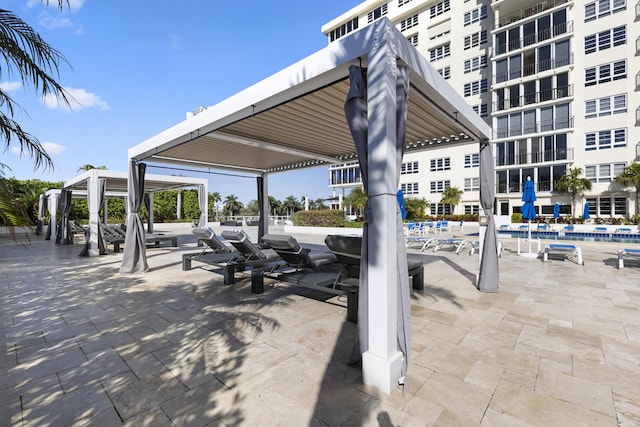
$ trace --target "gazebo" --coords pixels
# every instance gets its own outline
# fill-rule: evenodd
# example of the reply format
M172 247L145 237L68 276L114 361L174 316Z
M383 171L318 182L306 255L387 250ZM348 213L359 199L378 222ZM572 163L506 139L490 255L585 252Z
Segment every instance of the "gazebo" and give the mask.
M48 210L53 217L58 210L58 203L62 203L59 195L64 191L80 194L88 198L90 236L89 237L88 255L93 256L99 255L98 235L99 211L105 200L105 196L110 197L128 197L128 172L97 169L92 169L64 182L62 190L49 190L48 199ZM148 232L153 232L153 193L160 191L190 187L198 188L198 195L200 210L199 226L203 226L207 223L208 195L208 179L177 176L146 174L144 184L144 193L148 195L150 207L149 211ZM51 226L53 236L56 231L56 222L54 219Z
M363 238L359 301L359 340L364 382L388 393L399 384L406 384L406 372L410 349L408 279L402 225L396 197L403 153L433 146L477 141L480 153L481 203L488 228L481 241L481 257L478 287L481 291L498 292L498 267L495 228L493 219L494 175L490 128L388 20L383 19L335 41L323 49L260 82L129 149L130 183L138 181L139 169L149 163L167 163L191 168L224 169L256 174L259 189L258 198L263 213L268 212L268 175L294 169L333 164L358 158L368 199ZM261 216L261 231L268 228L267 214ZM146 258L131 253L136 258L146 266ZM239 67L243 64L225 64Z

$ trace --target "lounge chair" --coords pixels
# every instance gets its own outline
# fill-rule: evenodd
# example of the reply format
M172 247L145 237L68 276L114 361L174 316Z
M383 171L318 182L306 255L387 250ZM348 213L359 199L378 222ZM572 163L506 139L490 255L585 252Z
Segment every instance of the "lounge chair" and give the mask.
M620 269L624 268L624 257L627 256L638 258L640 259L640 249L632 248L622 248L624 249L619 249L618 254L618 268Z
M547 224L538 223L537 231L549 231L549 228Z
M565 257L570 259L574 259L579 265L584 265L581 248L578 246L570 244L547 244L544 250L543 261L548 261L548 257L549 253L561 253Z
M125 235L121 234L122 229L118 226L111 224L105 224L99 229L102 234L105 244L113 244L114 249L112 250L116 253L120 252L120 246L125 243Z
M197 238L199 242L204 243L204 247L200 252L194 253L183 254L182 259L182 270L186 271L192 269L192 261L196 261L211 265L217 266L221 264L230 262L239 258L241 254L231 246L227 246L222 242L211 228L195 228L191 231Z
M184 254L182 258L182 270L190 270L192 261L196 261L213 266L223 271L223 283L227 285L235 284L235 272L244 270L248 267L261 266L277 260L278 256L272 251L265 251L253 244L243 230L225 231L221 236L228 240L229 246L219 238L211 228L196 228L191 232L207 246L199 253Z
M347 320L353 322L357 321L357 296L358 286L350 283L340 283L342 271L342 265L338 262L338 258L332 252L313 252L301 246L292 236L275 234L267 234L263 236L263 241L271 247L280 257L284 264L279 264L275 268L253 269L252 274L252 292L261 294L264 290L264 276L278 281L324 292L335 295L347 297Z
M608 233L608 231L606 227L602 226L596 226L593 231L593 233Z
M632 231L631 227L620 227L615 230L616 235L617 234L628 234L632 233Z
M348 278L355 279L357 284L359 279L361 255L362 237L358 236L328 235L325 239L325 244L338 259L345 269L346 275L341 276L341 282L346 282ZM418 290L424 289L424 268L423 264L424 260L423 256L416 254L407 254L408 272L412 280L413 289Z
M473 246L473 243L467 240L459 238L448 238L444 239L438 239L438 240L432 252L436 252L445 247L450 247L455 249L455 253L459 254L464 248Z

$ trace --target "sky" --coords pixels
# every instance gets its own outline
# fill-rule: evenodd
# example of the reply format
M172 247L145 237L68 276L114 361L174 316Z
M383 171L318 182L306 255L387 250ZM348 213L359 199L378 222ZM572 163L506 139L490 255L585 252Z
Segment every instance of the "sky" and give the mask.
M14 118L24 130L38 138L53 160L55 168L34 170L32 160L26 152L22 157L15 145L0 154L0 162L10 166L4 173L5 177L51 181L64 181L79 174L78 169L85 165L104 166L111 170L127 171L127 149L186 119L186 114L199 106L211 106L327 46L327 39L321 32L322 26L362 2L358 0L265 1L261 0L233 1L193 0L185 2L155 2L139 0L70 0L70 6L61 11L57 7L57 1L21 0L4 0L2 8L12 11L34 28L46 42L65 56L68 62L61 64L57 80L73 97L71 110L54 99L43 99L30 85L22 85L18 76L6 73L4 63L0 68L0 87L25 110L15 112ZM269 194L280 201L291 195L300 200L306 195L312 200L331 197L327 166L299 171L269 175ZM198 173L157 168L149 166L146 173L190 176L209 179L209 192L219 192L223 199L232 193L245 204L256 198L255 178Z

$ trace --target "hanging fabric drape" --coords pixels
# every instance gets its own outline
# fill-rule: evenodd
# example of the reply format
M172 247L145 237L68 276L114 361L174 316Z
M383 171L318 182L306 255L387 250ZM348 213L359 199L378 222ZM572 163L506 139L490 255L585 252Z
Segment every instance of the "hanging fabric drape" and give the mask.
M71 231L69 221L69 215L71 206L72 192L66 189L62 189L59 201L59 226L55 229L57 230L55 243L60 245L73 244L73 234Z
M131 159L129 166L127 209L127 227L122 261L120 269L120 273L139 273L148 270L148 266L146 256L145 233L144 226L140 214L140 209L144 196L144 181L146 168L146 164L142 163L137 163Z
M85 233L85 244L78 256L90 256L91 242L92 233L97 231L97 237L98 251L99 255L106 255L107 253L103 237L103 225L101 221L98 221L96 231L92 230L91 223ZM98 203L98 207L104 206L106 187L106 178L99 178L97 181ZM87 203L90 204L90 199L92 190L91 186L88 186L87 191Z
M488 223L483 242L478 281L478 289L483 292L498 292L499 288L499 270L497 252L497 240L495 222L493 211L493 206L495 194L495 177L493 165L493 154L491 145L487 140L480 143L480 202L485 214L488 218Z
M147 211L148 218L147 227L147 232L152 233L153 231L153 227L151 219L151 208L152 210L150 196L147 192L143 194L143 199L144 205Z
M350 66L350 88L345 105L345 113L357 151L364 190L368 196L368 174L369 170L368 157L368 124L366 71L357 66ZM407 260L402 224L402 216L399 206L396 205L397 232L396 237L398 249L396 253L398 310L397 327L398 347L404 356L401 374L405 385L404 393L409 392L406 377L409 359L410 343L410 302ZM370 197L368 197L364 220L359 283L358 322L358 344L352 353L350 362L354 364L369 347L368 340L369 327L368 323L369 309L368 273L369 255L368 247L369 235L369 224L373 221L370 202ZM389 193L395 194L399 183L399 172L404 152L409 82L407 66L398 66L396 78L396 157L391 160L396 162L398 174L388 182L395 187L387 189Z
M198 185L198 198L200 210L200 217L198 223L198 227L202 228L206 227L208 219L207 193L204 185Z
M265 234L264 223L265 214L268 215L268 211L266 214L263 207L264 201L264 179L261 175L256 178L257 184L257 199L259 210L258 236L257 242L262 243L262 238Z

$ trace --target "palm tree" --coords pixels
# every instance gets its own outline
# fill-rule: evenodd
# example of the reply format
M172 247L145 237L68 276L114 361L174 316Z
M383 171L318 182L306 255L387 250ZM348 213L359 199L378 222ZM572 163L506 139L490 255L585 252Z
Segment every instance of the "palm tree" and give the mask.
M460 202L462 196L464 192L458 188L454 186L450 186L445 188L442 194L441 199L441 203L451 205L452 214L456 207Z
M54 96L69 105L67 95L63 88L52 75L58 75L61 63L69 64L66 58L43 39L33 28L12 12L0 8L0 55L4 61L0 66L0 71L4 75L18 75L24 86L32 85L41 97ZM25 111L4 90L0 89L0 104L5 111L0 110L0 133L5 145L5 149L9 148L13 142L17 142L21 153L28 152L34 163L35 170L40 167L53 168L53 161L37 138L26 131L13 118L17 111ZM58 0L58 5L61 10L68 1ZM8 168L5 164L0 164L0 168Z
M314 201L313 202L314 209L328 209L328 206L324 203L325 201L324 199L320 198L319 198Z
M214 206L214 216L217 220L218 212L218 205L217 205L222 199L221 194L218 192L212 192L214 193L210 193L209 198L212 202Z
M100 170L107 170L107 167L103 165L99 166L95 166L88 164L87 164L80 166L77 170L77 172L83 171L87 171L95 169Z
M557 191L562 194L568 194L571 196L572 210L572 216L574 215L578 199L584 195L584 192L592 189L592 183L587 178L581 177L582 169L578 167L574 168L569 168L557 183L556 186Z
M235 216L240 210L243 206L242 204L234 194L226 196L223 209L227 212L227 214L231 216Z
M426 209L431 205L425 198L411 197L406 197L404 201L408 219L424 219Z
M272 196L269 196L268 199L270 210L272 215L277 217L280 213L282 203L276 199Z
M640 215L640 163L633 163L625 168L620 175L615 178L616 182L620 184L625 187L635 187L636 206L635 209L636 216Z
M287 211L287 215L291 215L294 212L301 209L301 205L299 201L292 195L291 195L286 198L282 204L282 208Z
M366 205L367 201L367 196L362 187L353 189L343 200L344 205L350 206L358 212L361 217L362 215L362 211Z

